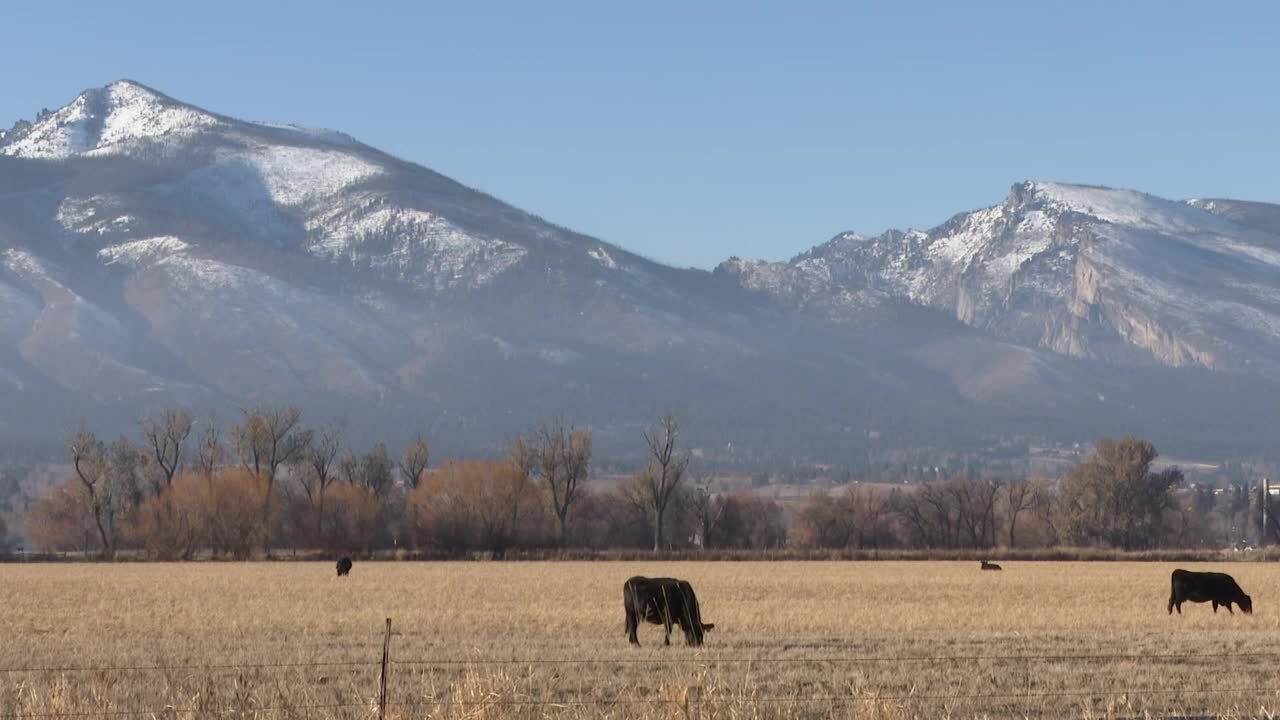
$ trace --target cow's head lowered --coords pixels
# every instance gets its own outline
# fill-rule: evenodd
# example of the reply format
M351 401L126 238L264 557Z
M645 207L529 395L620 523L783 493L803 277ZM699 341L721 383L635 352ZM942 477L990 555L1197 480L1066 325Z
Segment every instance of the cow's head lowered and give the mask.
M705 632L709 631L714 628L714 623L702 623L695 620L687 626L685 621L681 620L680 625L685 635L687 644L691 646L700 646L703 644Z
M680 595L679 604L682 610L676 618L685 635L687 644L691 646L702 646L706 632L714 628L714 623L704 623L701 618L700 611L700 605L690 583L682 580L677 584Z
M1241 593L1237 601L1237 603L1243 612L1247 614L1252 614L1252 603L1249 595Z

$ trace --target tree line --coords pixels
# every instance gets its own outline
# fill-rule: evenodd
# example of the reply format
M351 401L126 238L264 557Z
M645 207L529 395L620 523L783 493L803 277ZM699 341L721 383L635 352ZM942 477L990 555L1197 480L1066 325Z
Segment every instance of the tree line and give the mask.
M142 420L137 438L122 436L108 443L83 427L67 438L68 477L33 503L22 524L35 549L44 551L137 552L156 559L247 558L284 550L316 550L357 554L399 549L440 557L480 552L499 558L511 550L559 548L766 549L785 547L977 549L1082 546L1135 550L1168 547L1219 547L1238 539L1280 538L1275 522L1261 528L1262 495L1245 483L1219 488L1189 485L1178 469L1153 470L1157 454L1150 442L1131 437L1099 441L1089 457L1058 479L970 475L903 486L855 482L833 489L816 489L807 499L785 503L753 491L718 491L709 477L691 472L691 457L679 417L668 412L637 435L648 462L617 483L593 478L592 434L559 418L515 437L498 457L446 460L433 466L427 438L414 434L395 455L382 443L363 449L346 447L340 426L306 427L296 407L249 408L225 431L214 422L196 423L185 409L166 410Z

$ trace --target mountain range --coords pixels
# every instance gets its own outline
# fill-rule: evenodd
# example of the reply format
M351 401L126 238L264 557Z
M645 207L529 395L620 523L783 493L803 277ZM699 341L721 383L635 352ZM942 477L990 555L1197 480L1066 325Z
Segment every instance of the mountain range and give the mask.
M712 271L673 268L557 225L339 132L236 120L183 103L134 81L117 81L0 133L0 436L8 448L55 447L79 421L126 432L149 411L177 403L231 420L240 406L295 402L313 419L342 418L354 440L384 439L394 447L419 429L451 452L485 451L538 421L560 414L595 431L600 452L617 458L640 451L642 427L666 408L681 413L702 458L749 464L798 460L866 465L911 450L990 453L1037 444L1088 442L1103 434L1140 433L1176 455L1267 455L1280 405L1280 206L1222 199L1168 200L1135 191L1045 182L1020 182L990 208L961 213L934 229L841 234L784 263L730 258Z

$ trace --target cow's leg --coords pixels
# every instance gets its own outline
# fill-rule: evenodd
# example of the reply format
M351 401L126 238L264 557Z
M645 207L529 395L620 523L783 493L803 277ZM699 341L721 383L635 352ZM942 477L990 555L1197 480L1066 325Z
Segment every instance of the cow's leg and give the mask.
M664 645L670 646L670 636L672 628L672 620L668 596L665 586L662 591L662 600L663 604L661 610L665 633L664 641Z
M1218 610L1219 605L1217 601L1213 600L1211 602L1214 614L1215 613L1216 614Z
M678 618L678 624L685 637L687 645L691 646L695 645L694 635L692 626L685 617Z
M637 635L638 618L635 610L628 608L626 611L626 630L628 635L629 643L636 646L640 646Z
M1234 614L1231 603L1227 602L1225 606L1228 610L1230 614Z
M1175 596L1171 594L1168 604L1168 613L1171 615L1173 612L1175 601Z

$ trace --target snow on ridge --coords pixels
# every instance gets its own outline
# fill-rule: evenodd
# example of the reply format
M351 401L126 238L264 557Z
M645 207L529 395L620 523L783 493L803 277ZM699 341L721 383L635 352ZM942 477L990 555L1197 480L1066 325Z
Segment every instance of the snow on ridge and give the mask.
M12 248L5 251L3 255L5 267L29 283L33 284L37 281L58 284L53 279L41 260L28 251Z
M587 254L601 265L610 269L617 269L618 265L606 250L602 247L593 247L587 250Z
M155 263L169 256L180 253L189 248L189 244L173 236L161 236L131 241L103 248L96 254L107 265L114 265L118 264L133 268Z
M955 233L934 239L927 249L931 259L953 265L964 265L973 260L997 233L998 226L1004 219L1004 209L1001 205L973 212L965 218Z
M23 136L10 144L0 148L0 154L18 157L44 159L61 159L86 151L94 146L89 134L89 123L94 118L89 108L89 96L86 92L64 107L35 122Z
M285 207L298 207L334 194L357 183L377 176L385 172L382 167L368 162L353 154L336 150L276 145L257 145L249 153L222 151L222 159L237 163L247 161L253 166L274 202Z
M1037 196L1060 208L1077 211L1110 223L1178 234L1210 230L1220 230L1226 226L1225 221L1202 209L1180 202L1172 201L1139 191L1047 182L1032 182L1029 187Z
M306 139L312 139L340 145L356 146L360 143L354 138L346 133L337 130L321 128L313 128L290 123L277 123L266 121L252 121L252 124L266 129L291 133Z
M474 235L458 227L442 216L416 209L396 206L368 206L354 200L307 219L306 228L311 237L309 251L324 258L369 262L373 267L389 271L406 280L435 289L460 286L483 286L524 258L528 251L523 246L498 239Z

